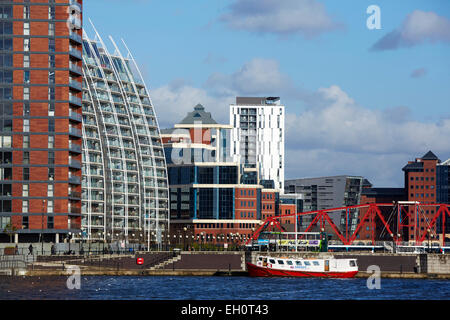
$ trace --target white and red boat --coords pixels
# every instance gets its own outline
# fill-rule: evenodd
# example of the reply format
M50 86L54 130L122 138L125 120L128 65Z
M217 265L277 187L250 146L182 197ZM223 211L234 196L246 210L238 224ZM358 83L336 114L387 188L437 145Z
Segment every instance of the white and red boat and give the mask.
M257 260L256 265L251 263L247 263L247 268L249 276L256 277L315 277L338 278L352 278L357 274L358 268L356 259L337 259L333 257L321 259L309 259L281 257L259 256Z

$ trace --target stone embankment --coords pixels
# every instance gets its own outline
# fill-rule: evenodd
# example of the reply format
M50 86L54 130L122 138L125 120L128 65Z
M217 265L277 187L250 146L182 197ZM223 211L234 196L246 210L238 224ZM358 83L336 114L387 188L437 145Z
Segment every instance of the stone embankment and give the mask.
M378 266L382 277L389 278L423 278L450 279L450 260L449 255L437 254L400 254L378 253L301 253L285 252L279 253L231 251L221 251L217 252L207 251L184 251L180 252L139 252L135 254L119 255L75 256L61 256L39 257L23 271L23 268L19 274L30 276L65 276L71 270L70 266L77 266L83 276L98 275L129 276L246 276L246 262L256 262L257 257L261 254L275 256L292 257L321 258L334 256L338 258L356 258L360 272L355 276L363 278L374 274L368 271L369 266Z

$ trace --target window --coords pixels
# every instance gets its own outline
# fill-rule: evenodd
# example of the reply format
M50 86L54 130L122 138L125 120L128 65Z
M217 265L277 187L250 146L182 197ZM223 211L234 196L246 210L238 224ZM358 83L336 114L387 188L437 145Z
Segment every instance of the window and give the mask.
M54 144L55 136L50 135L49 137L48 135L48 148L50 149L54 148Z
M48 105L48 115L50 116L54 116L55 106L54 102L50 102Z
M28 151L24 151L23 154L23 162L21 163L25 164L29 164L30 162L30 153Z
M289 260L286 261L287 265L293 265L293 262Z
M24 50L22 50L27 52L30 51L30 39L28 38L24 38Z
M48 154L48 164L55 164L55 152L51 151L49 151Z
M23 27L23 34L26 35L30 35L30 23L28 22L24 22Z
M55 130L55 120L54 118L50 118L48 121L48 131L50 132L54 132Z
M49 52L55 52L55 39L49 39Z
M278 264L283 265L284 265L284 261L282 260L277 260Z
M56 169L52 168L48 168L48 179L50 180L54 180L55 176L55 172L54 170Z
M29 102L25 102L23 105L23 115L25 116L29 116L30 114L30 104Z
M308 261L304 261L304 265L306 266L310 266L312 264Z
M30 128L30 124L29 121L31 120L27 119L24 119L23 122L23 132L29 132Z
M24 54L23 57L23 67L25 68L29 68L30 66L30 56L28 54Z
M55 56L53 55L49 55L49 68L55 68L56 64L55 63Z
M53 71L49 72L48 80L49 84L54 84L55 82L55 73L56 72Z
M23 148L29 148L30 140L30 136L26 135L24 136L23 137Z
M49 213L53 213L53 200L48 200L47 205L47 212Z
M355 260L350 260L349 263L351 267L355 267L356 265L356 264Z
M313 261L313 265L315 266L319 266L319 262L317 261Z
M55 24L53 23L49 23L49 30L48 32L49 36L54 36L55 34Z
M50 216L48 216L47 219L47 229L53 229L54 227L54 217Z
M302 265L301 261L295 261L295 262L297 266L301 266Z
M23 19L30 19L30 7L26 5L23 8Z
M22 196L24 197L28 197L29 193L29 185L27 184L23 184L22 187Z
M30 88L28 87L24 87L23 90L23 99L25 100L29 100L30 90Z
M23 168L23 180L25 181L29 180L30 176L28 175L30 175L29 170L31 169L27 168Z
M49 8L49 19L55 19L55 7L51 6Z
M28 216L23 216L22 219L22 228L25 229L29 229L29 221Z
M24 213L28 213L29 203L29 201L27 200L23 200L22 203L22 212Z

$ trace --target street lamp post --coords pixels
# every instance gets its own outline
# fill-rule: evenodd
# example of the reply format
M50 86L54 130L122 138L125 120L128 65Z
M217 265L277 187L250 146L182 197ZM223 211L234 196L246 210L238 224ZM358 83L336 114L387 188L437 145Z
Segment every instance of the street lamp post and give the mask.
M186 242L185 238L186 240L186 234L187 228L186 226L182 229L184 230L183 243L183 250L186 250Z
M200 233L201 237L201 251L203 251L203 232Z

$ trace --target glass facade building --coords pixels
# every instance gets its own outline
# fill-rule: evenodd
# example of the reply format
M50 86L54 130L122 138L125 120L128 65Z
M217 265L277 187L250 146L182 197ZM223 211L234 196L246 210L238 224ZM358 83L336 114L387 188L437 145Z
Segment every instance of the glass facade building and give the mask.
M122 55L114 40L110 38L114 53L110 53L99 34L95 31L95 39L90 39L85 32L83 43L83 71L84 75L82 108L83 113L82 222L82 234L84 239L103 240L141 239L152 233L152 242L161 243L167 233L169 221L168 208L168 182L166 164L157 119L150 97L136 63L131 54L124 43L126 55Z

